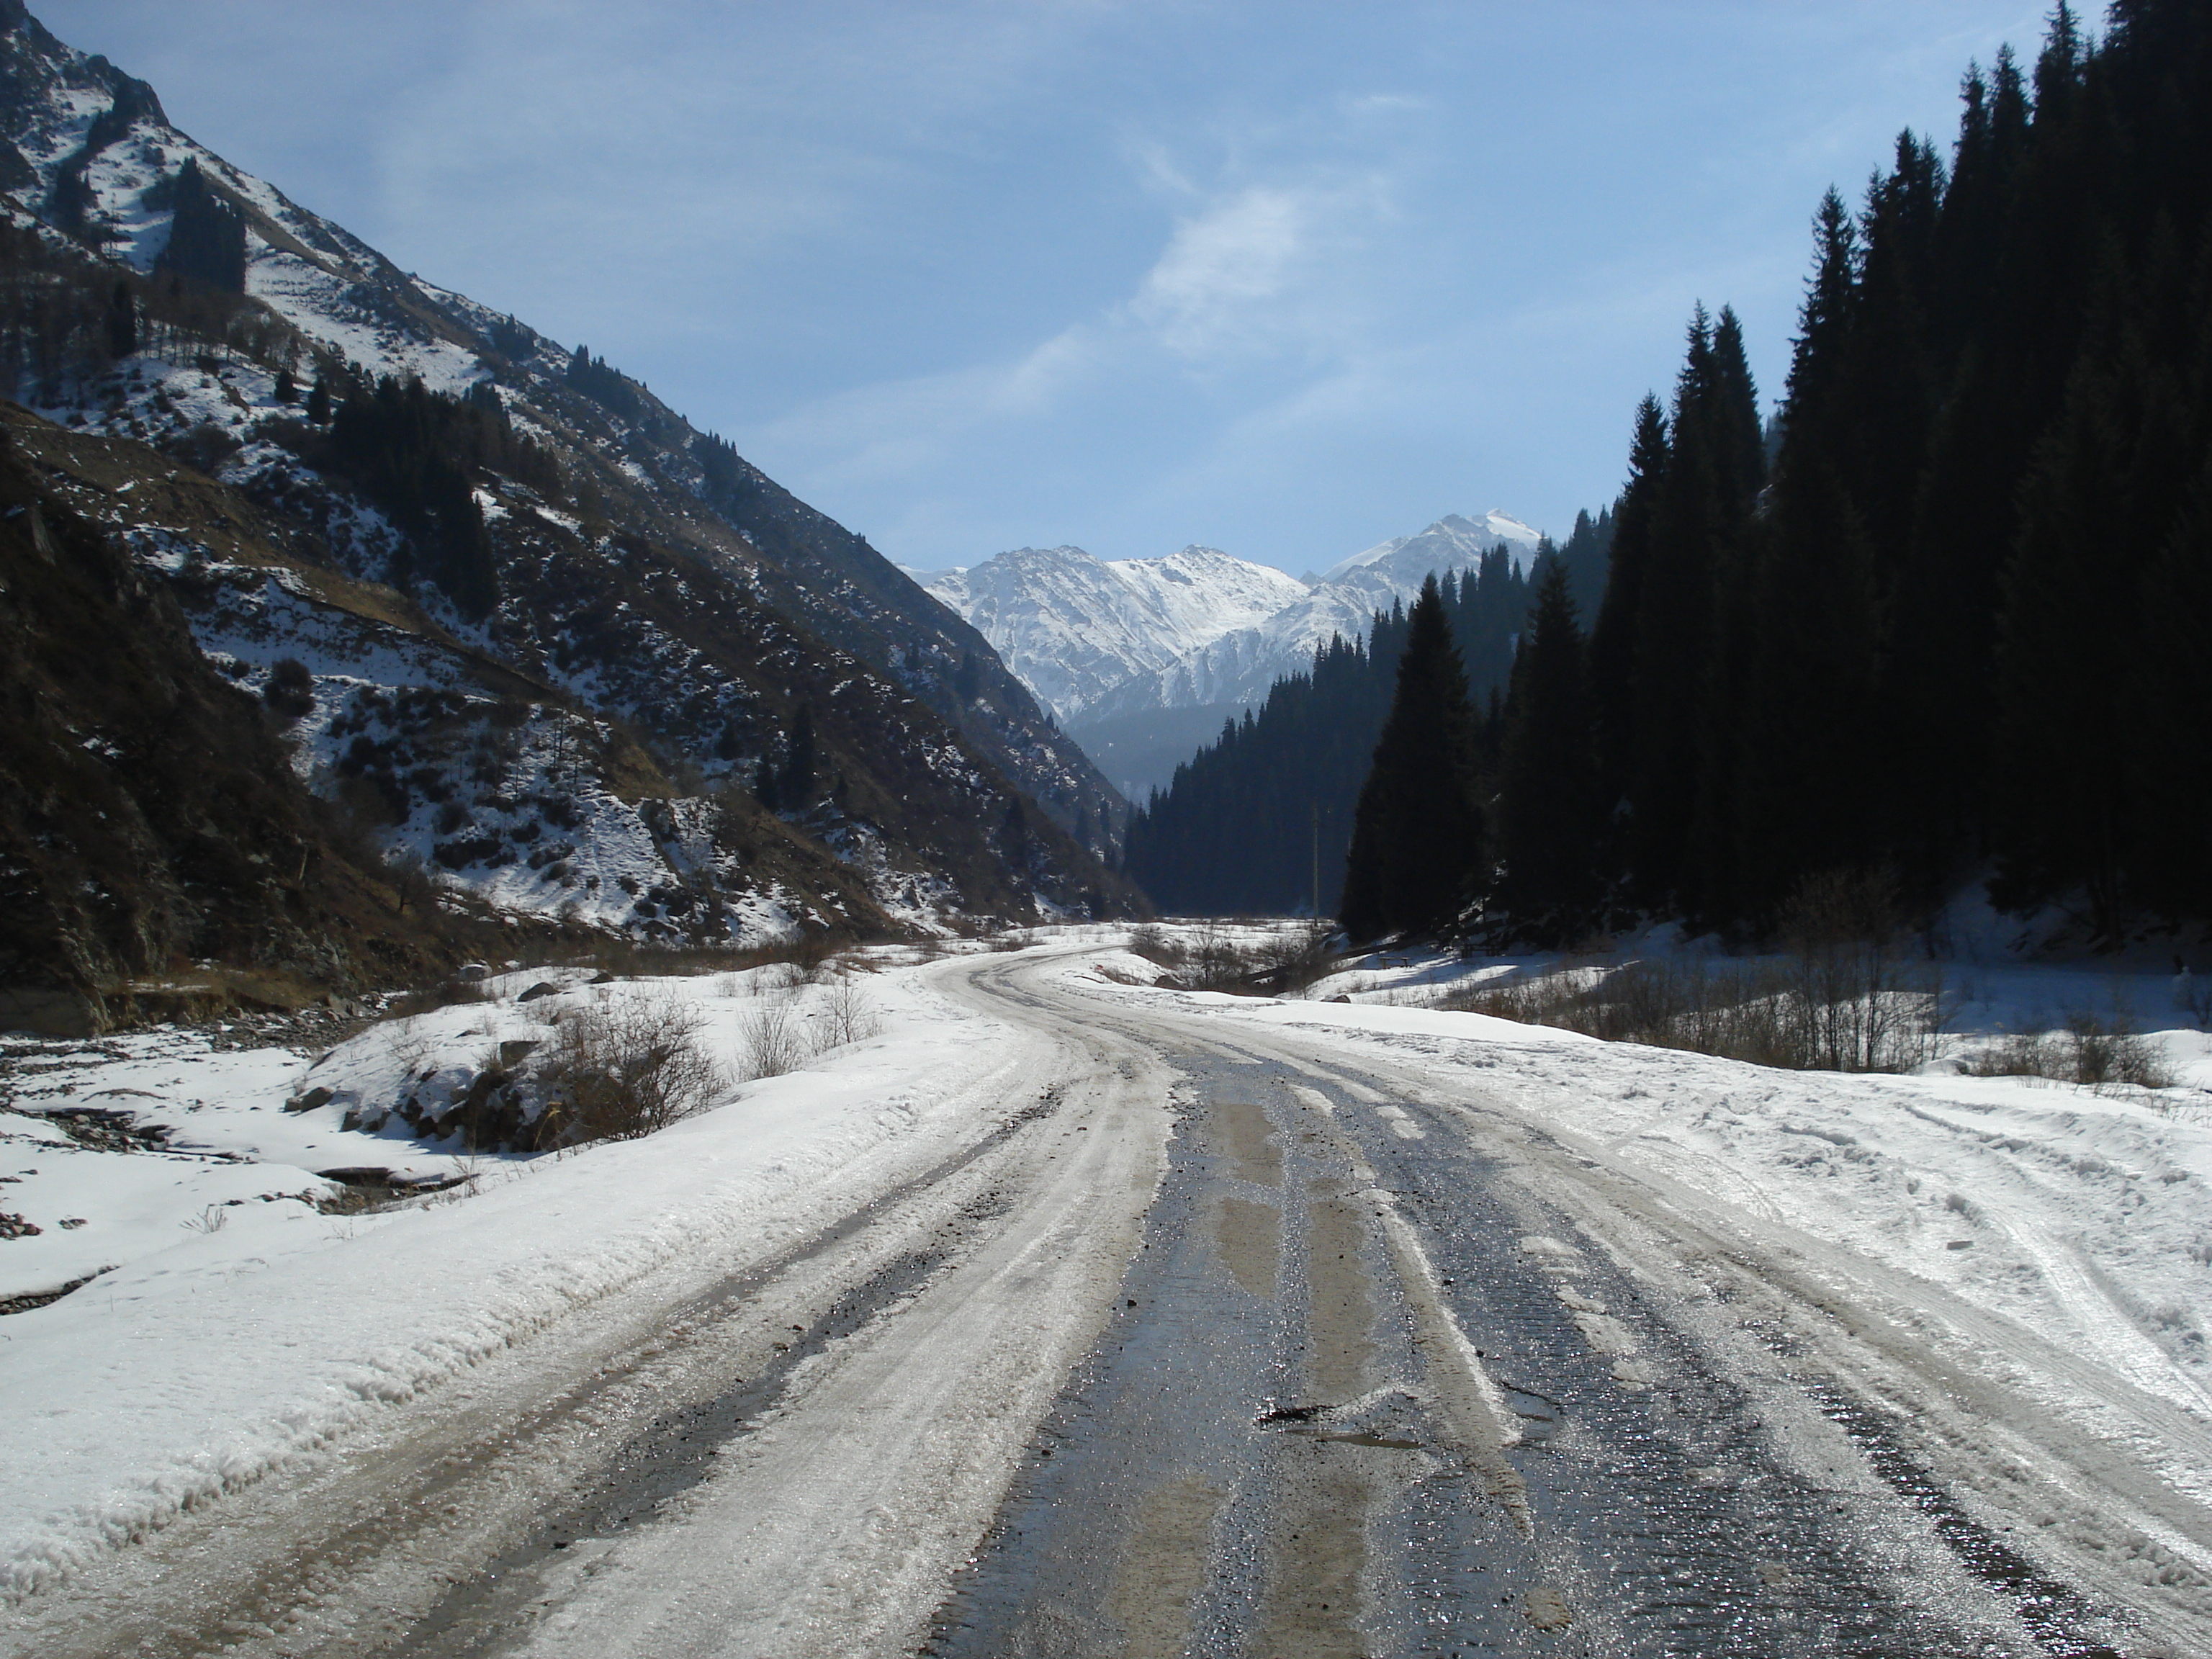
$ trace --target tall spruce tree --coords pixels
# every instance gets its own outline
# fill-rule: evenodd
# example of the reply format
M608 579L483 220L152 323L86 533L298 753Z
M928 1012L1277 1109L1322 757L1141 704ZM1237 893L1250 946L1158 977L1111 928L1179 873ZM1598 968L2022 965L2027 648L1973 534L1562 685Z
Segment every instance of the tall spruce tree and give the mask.
M1346 867L1341 920L1353 939L1366 939L1393 933L1436 933L1449 928L1484 886L1484 818L1476 796L1474 770L1475 726L1466 675L1434 576L1429 578L1408 615L1407 640L1393 698L1356 811Z
M1627 480L1613 510L1613 534L1602 604L1592 629L1590 645L1592 685L1597 712L1601 784L1610 811L1624 812L1638 763L1634 666L1643 627L1643 595L1659 494L1664 483L1670 447L1666 417L1656 397L1647 394L1636 410Z
M1737 573L1758 493L1764 455L1755 395L1733 318L1725 314L1719 331L1700 306L1691 324L1684 366L1678 380L1666 470L1656 497L1638 599L1630 679L1633 768L1628 783L1628 837L1636 898L1652 910L1699 911L1701 864L1692 842L1701 817L1702 770L1713 748L1717 665L1720 661L1721 585Z
M1505 710L1497 823L1499 878L1496 898L1505 939L1548 947L1569 945L1599 926L1607 895L1601 854L1607 819L1598 775L1595 722L1584 646L1567 565L1557 559L1544 562L1537 579L1537 596L1515 665Z
M1863 794L1869 784L1863 716L1872 692L1875 618L1868 530L1847 481L1857 442L1850 398L1851 343L1860 262L1859 230L1838 193L1829 191L1815 219L1816 260L1801 310L1775 481L1747 583L1747 682L1737 708L1734 817L1718 849L1735 862L1729 904L1713 908L1729 924L1763 932L1803 872L1849 864L1867 814Z

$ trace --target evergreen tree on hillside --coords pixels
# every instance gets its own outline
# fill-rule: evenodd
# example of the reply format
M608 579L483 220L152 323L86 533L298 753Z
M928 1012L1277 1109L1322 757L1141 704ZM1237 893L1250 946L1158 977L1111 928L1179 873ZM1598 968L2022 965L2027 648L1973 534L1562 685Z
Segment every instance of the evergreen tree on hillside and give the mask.
M246 258L246 230L243 216L209 184L196 159L190 159L169 184L172 218L169 238L156 262L156 270L234 294L245 292Z
M802 702L798 707L787 745L786 760L777 777L773 793L783 810L801 811L814 801L818 761L811 706Z
M1570 592L1578 614L1594 616L1603 599L1615 526L1611 507L1607 507L1594 519L1586 510L1579 513L1567 540L1556 552L1566 570Z
M1685 365L1678 380L1665 471L1656 495L1638 591L1630 675L1633 766L1628 783L1629 846L1637 898L1651 909L1698 910L1699 865L1692 848L1700 810L1701 770L1715 742L1715 683L1723 647L1720 608L1723 589L1738 580L1764 463L1755 396L1733 315L1724 313L1718 331L1700 307L1690 325Z
M1155 791L1133 816L1125 836L1125 869L1166 912L1194 914L1280 914L1307 911L1337 912L1357 801L1389 708L1409 623L1401 605L1376 615L1366 643L1334 639L1317 649L1311 671L1279 679L1250 719L1225 725L1218 740L1177 769L1170 788ZM1471 569L1439 577L1438 597L1474 693L1493 696L1511 672L1516 638L1528 615L1530 584L1505 550L1492 550Z
M1607 817L1598 775L1595 724L1584 644L1565 562L1551 559L1540 567L1536 599L1516 663L1505 708L1497 822L1499 878L1496 902L1504 918L1503 938L1547 947L1569 945L1599 925L1606 899L1602 853Z
M1613 534L1602 603L1593 628L1590 646L1592 685L1599 736L1600 781L1610 811L1625 806L1637 769L1638 718L1633 675L1639 635L1644 628L1643 603L1659 493L1664 483L1670 448L1666 417L1656 397L1646 394L1636 412L1626 482L1613 511Z
M2212 860L2206 857L2205 827L2212 823L2212 769L2203 763L2208 722L2212 716L2212 456L2208 458L2165 545L2144 577L2132 653L2133 666L2122 696L2136 837L2133 896L2154 912L2172 916L2212 917Z
M1357 808L1346 868L1341 919L1352 939L1365 939L1392 933L1444 931L1482 890L1484 836L1474 779L1475 725L1464 671L1435 578L1431 577L1412 608L1394 696Z
M1858 229L1838 193L1828 191L1816 220L1816 263L1800 313L1782 441L1766 521L1755 538L1741 647L1747 672L1735 729L1733 821L1714 825L1712 854L1734 866L1723 902L1710 903L1715 919L1758 927L1772 919L1803 872L1850 865L1866 826L1869 758L1864 715L1874 690L1875 616L1873 559L1866 524L1848 482L1856 442L1850 395L1851 339L1860 260Z
M1912 905L1931 908L1976 872L2003 906L2063 905L2115 945L2148 919L2212 920L2203 826L2212 816L2212 773L2202 764L2212 697L2212 9L2199 0L2118 0L2101 43L2062 4L2029 76L2007 53L1965 77L1960 132L1947 169L1932 144L1904 132L1856 212L1833 191L1823 201L1784 406L1763 428L1734 315L1695 318L1669 410L1648 398L1637 413L1626 484L1611 511L1559 548L1570 601L1599 531L1611 542L1586 659L1604 846L1572 869L1545 861L1585 831L1546 831L1585 749L1551 728L1563 609L1549 570L1504 709L1494 701L1529 598L1503 559L1437 585L1435 601L1477 693L1492 700L1476 742L1504 866L1500 909L1538 914L1584 872L1644 909L1743 938L1772 935L1790 894L1822 873L1894 868ZM1382 619L1366 658L1311 678L1196 759L1133 825L1131 852L1201 908L1264 866L1279 906L1293 811L1316 799L1305 744L1382 720L1412 620ZM1368 932L1413 924L1389 908L1406 746L1396 736L1376 764L1339 912ZM1445 907L1475 890L1469 876L1424 889Z

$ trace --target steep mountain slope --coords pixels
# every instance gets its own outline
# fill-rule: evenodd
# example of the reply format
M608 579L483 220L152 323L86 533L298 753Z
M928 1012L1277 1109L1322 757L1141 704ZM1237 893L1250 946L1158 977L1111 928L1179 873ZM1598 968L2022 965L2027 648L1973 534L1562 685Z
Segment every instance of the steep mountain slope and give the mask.
M929 591L981 631L1016 673L1064 721L1075 720L1121 684L1163 669L1228 632L1257 624L1304 596L1304 584L1282 572L1197 545L1158 559L1102 562L1078 547L1006 551L981 565L942 573L930 580Z
M322 793L344 797L388 852L414 855L501 903L674 936L724 937L800 923L882 925L885 913L1034 915L1036 904L1110 908L1126 892L1068 830L1103 842L1121 803L977 634L880 556L580 347L568 350L473 301L429 286L169 126L153 89L56 41L14 0L0 0L0 253L11 280L0 294L0 386L64 425L118 441L106 452L31 426L95 521L179 587L199 645L242 683L298 702L293 763ZM187 522L162 497L213 482L228 493Z
M292 775L273 712L209 664L173 591L76 509L70 490L56 486L36 421L18 412L0 423L0 1025L88 1036L131 1012L170 1015L222 1006L239 996L289 1006L324 990L412 977L440 961L441 946L343 832L343 826Z

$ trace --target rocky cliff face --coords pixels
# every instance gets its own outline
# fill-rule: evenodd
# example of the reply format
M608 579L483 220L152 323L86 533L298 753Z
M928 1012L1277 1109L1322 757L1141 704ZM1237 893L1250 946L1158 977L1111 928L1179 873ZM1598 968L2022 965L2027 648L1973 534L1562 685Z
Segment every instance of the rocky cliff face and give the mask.
M205 662L282 719L276 741L293 777L345 809L383 856L504 908L674 940L742 939L786 928L1118 908L1130 895L1100 864L1121 803L976 632L849 532L799 501L613 368L466 297L433 287L173 129L152 88L57 41L12 0L0 0L0 384L46 420L14 420L19 450L93 537L169 594Z

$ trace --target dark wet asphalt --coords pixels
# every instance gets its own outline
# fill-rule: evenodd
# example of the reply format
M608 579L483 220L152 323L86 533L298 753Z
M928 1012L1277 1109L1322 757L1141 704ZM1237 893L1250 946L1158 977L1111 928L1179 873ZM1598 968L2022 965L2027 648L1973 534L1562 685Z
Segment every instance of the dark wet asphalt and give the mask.
M1808 1477L1750 1390L1729 1380L1667 1289L1633 1280L1478 1152L1455 1115L1401 1101L1382 1108L1267 1065L1194 1057L1183 1063L1189 1096L1164 1182L1111 1329L1062 1394L975 1561L941 1612L927 1652L947 1659L1118 1655L1913 1656L2103 1655L2086 1610L1975 1526L1886 1435L1878 1413L1814 1375L1802 1378L1803 1418L1826 1428L1855 1480ZM1501 1498L1496 1472L1453 1441L1423 1383L1418 1322L1351 1149L1354 1146L1428 1253L1452 1312L1520 1426L1504 1458L1527 1489L1524 1516Z

